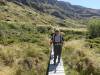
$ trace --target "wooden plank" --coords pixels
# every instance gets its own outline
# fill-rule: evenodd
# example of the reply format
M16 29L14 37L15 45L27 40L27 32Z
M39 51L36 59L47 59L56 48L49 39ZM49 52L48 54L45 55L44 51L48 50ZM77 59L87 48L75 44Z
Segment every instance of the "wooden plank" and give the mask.
M65 75L63 63L62 59L60 59L60 63L56 63L56 64L55 66L53 61L54 59L54 55L53 57L54 53L52 49L51 56L49 67L49 70L48 75ZM57 59L57 61L58 61L58 60Z

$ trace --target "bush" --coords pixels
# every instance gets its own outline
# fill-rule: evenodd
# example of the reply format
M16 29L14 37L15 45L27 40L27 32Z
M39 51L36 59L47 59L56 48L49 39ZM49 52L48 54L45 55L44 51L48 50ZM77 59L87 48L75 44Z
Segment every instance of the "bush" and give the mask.
M100 19L92 19L94 20L90 20L88 24L89 24L88 28L89 32L89 38L93 38L100 37Z
M99 75L100 73L100 67L98 66L99 64L99 56L97 56L97 53L96 53L92 50L86 47L85 48L86 42L84 41L76 40L78 41L74 40L72 41L70 41L66 43L63 51L63 57L65 69L66 75ZM96 42L98 42L97 40Z
M51 31L52 29L52 27L48 26L38 26L37 29L38 32L43 33L47 33Z

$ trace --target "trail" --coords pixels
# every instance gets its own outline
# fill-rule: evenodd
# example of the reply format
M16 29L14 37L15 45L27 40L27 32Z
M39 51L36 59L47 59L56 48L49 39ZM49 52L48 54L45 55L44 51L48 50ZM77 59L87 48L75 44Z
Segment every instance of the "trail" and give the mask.
M54 58L53 53L54 55L53 49L52 49L50 62L49 66L48 75L65 75L63 63L62 59L59 60L61 60L60 63L56 63L56 64L55 66L53 62Z

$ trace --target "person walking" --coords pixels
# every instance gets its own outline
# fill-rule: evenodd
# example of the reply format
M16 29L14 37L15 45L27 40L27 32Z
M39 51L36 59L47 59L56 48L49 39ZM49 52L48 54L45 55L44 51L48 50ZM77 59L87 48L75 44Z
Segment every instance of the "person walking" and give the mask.
M58 63L60 63L61 54L62 50L62 46L63 46L64 39L59 30L55 30L54 34L52 35L50 44L53 44L54 57L54 66L56 63L57 55L58 57Z

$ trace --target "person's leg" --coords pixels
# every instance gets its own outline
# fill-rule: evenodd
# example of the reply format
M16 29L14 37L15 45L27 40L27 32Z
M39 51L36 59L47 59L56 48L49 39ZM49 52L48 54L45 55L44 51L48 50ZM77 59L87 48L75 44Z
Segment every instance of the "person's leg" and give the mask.
M54 45L54 64L56 64L57 54L57 45Z
M58 64L60 61L62 51L62 47L63 46L59 45L58 54Z

